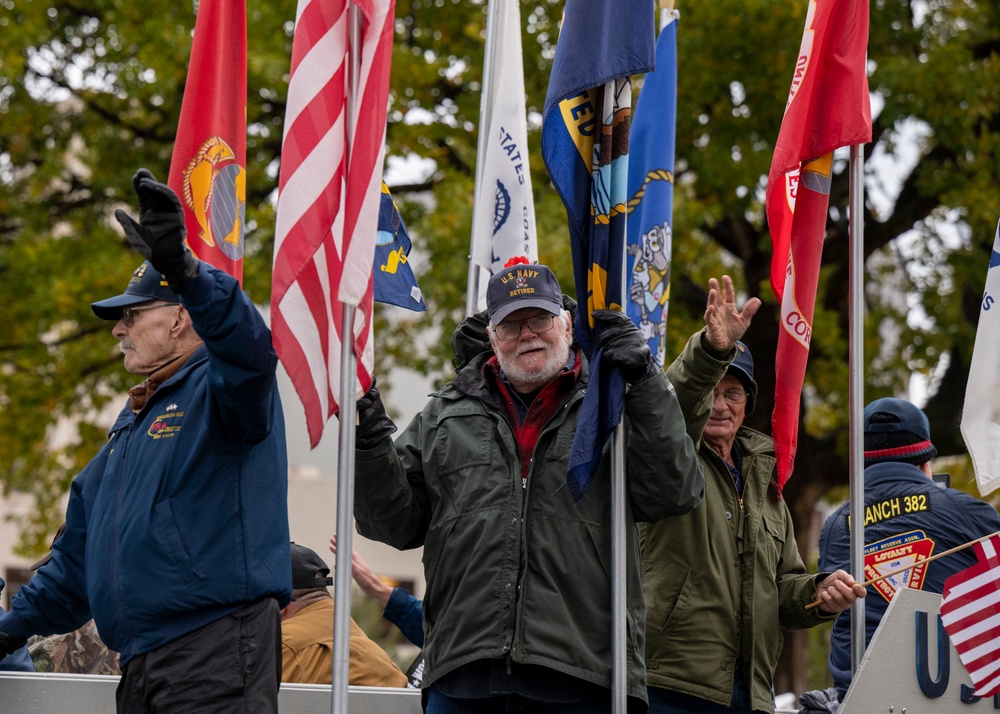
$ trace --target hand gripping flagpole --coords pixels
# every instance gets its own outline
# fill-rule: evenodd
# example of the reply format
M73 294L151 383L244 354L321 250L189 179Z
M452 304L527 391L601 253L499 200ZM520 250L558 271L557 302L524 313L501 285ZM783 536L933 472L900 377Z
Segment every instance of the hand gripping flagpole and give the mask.
M335 562L334 643L332 664L331 714L347 714L350 646L351 574L351 557L354 526L353 515L355 465L355 389L357 360L353 347L355 306L345 302L342 306L342 345L340 359L339 411L337 518L336 531L341 553L347 553L348 557L338 557ZM346 156L348 176L350 170L349 159L356 128L355 120L358 88L360 83L362 13L355 4L349 2L349 58L346 130Z
M1000 531L997 531L931 556L926 558L917 558L914 562L909 565L895 569L868 580L858 583L863 587L882 581L890 577L955 553L979 543L983 542L1000 535ZM806 611L807 610L823 605L823 599L818 599L805 606ZM854 604L860 603L860 600Z
M488 133L493 109L492 102L497 29L506 0L488 0L487 20L480 108L479 131L477 142L477 160L475 176L472 223L471 222L467 288L466 315L471 316L479 312L478 302L480 287L480 276L483 269L472 260L476 250L476 227L478 223L480 207L480 194L484 190L482 176L485 170L485 162L487 154Z

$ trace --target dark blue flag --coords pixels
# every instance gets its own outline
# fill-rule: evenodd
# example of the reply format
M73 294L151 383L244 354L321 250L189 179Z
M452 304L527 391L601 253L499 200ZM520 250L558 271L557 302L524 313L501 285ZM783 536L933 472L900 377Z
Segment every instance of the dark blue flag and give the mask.
M672 250L672 208L674 185L677 73L677 12L673 10L668 22L661 30L656 47L656 71L645 76L631 129L628 183L630 199L628 205L626 276L628 287L627 314L639 328L660 368L664 366L667 316L670 293L670 273Z
M592 311L598 309L623 310L623 273L631 96L630 75L651 71L654 66L654 8L651 2L621 2L617 0L567 0L545 103L542 133L542 152L550 177L566 207L579 306L574 334L590 361L590 386L585 397L569 460L567 483L578 502L585 494L611 431L621 420L625 382L617 369L601 369L601 351L593 352L595 338Z
M387 186L383 180L377 231L373 273L373 300L391 304L415 311L422 311L426 310L422 295L408 261L411 244L406 228Z

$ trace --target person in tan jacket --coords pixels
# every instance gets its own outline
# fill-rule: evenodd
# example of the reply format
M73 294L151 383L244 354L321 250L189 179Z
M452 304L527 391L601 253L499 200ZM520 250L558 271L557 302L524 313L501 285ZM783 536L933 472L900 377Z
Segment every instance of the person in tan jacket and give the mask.
M282 682L328 684L332 683L332 663L334 602L327 588L334 580L329 577L330 569L313 550L292 542L291 547L292 575L292 601L281 612L282 656ZM396 687L407 687L407 677L380 647L367 636L352 618L350 622L350 642L349 685Z

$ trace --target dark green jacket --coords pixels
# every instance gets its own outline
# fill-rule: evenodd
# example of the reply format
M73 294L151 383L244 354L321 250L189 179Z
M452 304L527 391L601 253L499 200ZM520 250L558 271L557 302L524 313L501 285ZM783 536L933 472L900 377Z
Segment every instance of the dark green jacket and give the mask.
M488 390L481 371L492 352L482 352L472 359L458 353L459 377L437 392L394 443L388 438L371 450L357 450L355 516L360 534L402 549L424 546L426 589L424 604L426 684L466 663L481 659L509 657L515 662L545 666L609 688L612 668L611 617L611 548L608 452L583 501L576 505L565 482L567 461L586 385L586 365L574 392L541 432L524 489L514 436L501 401ZM627 421L627 625L628 695L646 700L643 658L645 611L641 592L636 523L689 512L702 498L704 484L691 439L686 435L679 405L663 373L629 389L624 402Z
M773 440L744 426L736 434L743 455L744 493L741 501L725 462L700 439L712 408L713 392L736 351L719 360L704 349L700 332L689 340L684 350L667 371L687 419L689 433L696 442L706 481L705 500L688 515L640 526L644 592L647 605L646 661L649 686L667 689L725 705L730 704L736 663L751 677L752 709L773 712L772 678L783 640L781 628L798 629L813 626L833 617L803 608L816 597L816 583L828 574L808 575L798 553L789 510L776 494Z

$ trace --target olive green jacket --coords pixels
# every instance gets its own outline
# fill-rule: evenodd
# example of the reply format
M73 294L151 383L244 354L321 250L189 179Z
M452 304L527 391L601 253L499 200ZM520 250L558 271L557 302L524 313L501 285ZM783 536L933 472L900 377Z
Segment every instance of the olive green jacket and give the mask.
M609 688L612 670L611 623L611 546L608 450L585 496L577 505L565 484L568 458L586 385L586 364L574 392L541 431L524 487L513 430L501 402L486 386L481 370L492 353L482 353L463 365L458 377L435 394L394 443L388 437L373 449L356 451L355 515L359 533L401 549L422 547L426 579L424 610L426 684L462 665L480 659L510 657L514 662L544 666ZM661 373L629 389L625 397L626 422L627 693L646 700L645 669L643 665L645 610L641 590L636 522L688 513L702 498L704 483L692 440L687 436L680 408L665 375Z
M741 500L724 461L700 439L711 410L714 390L735 354L735 349L720 360L704 349L700 332L692 337L667 372L686 416L689 433L698 445L698 457L704 468L706 489L704 501L688 515L640 526L644 592L647 605L646 661L649 686L663 688L725 705L730 703L736 666L748 676L753 710L773 712L772 679L783 641L782 628L799 629L815 625L834 617L804 607L816 597L816 583L828 574L807 575L797 549L791 518L784 501L777 498L773 441L763 434L742 426L736 436L743 455L744 492Z

